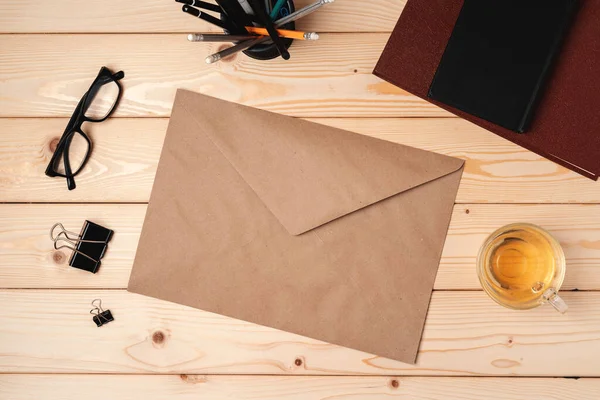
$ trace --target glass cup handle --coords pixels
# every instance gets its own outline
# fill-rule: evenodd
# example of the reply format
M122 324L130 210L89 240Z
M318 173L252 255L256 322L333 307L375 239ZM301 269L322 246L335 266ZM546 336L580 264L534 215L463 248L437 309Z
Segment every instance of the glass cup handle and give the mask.
M551 304L556 310L563 314L569 309L567 305L554 288L549 288L544 292L543 296L544 300Z

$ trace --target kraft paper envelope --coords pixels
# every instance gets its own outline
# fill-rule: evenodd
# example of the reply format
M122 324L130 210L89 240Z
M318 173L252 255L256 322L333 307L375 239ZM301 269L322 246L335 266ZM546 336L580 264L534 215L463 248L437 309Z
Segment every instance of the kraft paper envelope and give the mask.
M432 289L463 167L461 160L228 102L179 89L175 101L129 284L130 291L217 313L409 363L415 362Z

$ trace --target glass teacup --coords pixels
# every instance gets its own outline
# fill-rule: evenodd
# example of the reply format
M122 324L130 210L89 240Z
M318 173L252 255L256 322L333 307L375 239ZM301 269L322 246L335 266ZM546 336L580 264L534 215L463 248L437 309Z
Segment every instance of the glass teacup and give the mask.
M515 223L501 228L490 235L480 250L477 261L477 273L482 286L486 293L499 304L512 309L530 309L547 302L560 312L565 313L568 307L564 301L557 295L564 279L566 266L564 253L558 241L542 228L531 224L523 223Z

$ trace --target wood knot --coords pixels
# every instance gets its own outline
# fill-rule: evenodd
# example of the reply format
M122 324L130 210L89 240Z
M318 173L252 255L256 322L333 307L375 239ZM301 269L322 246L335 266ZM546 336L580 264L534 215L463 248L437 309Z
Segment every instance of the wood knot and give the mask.
M55 264L63 264L66 262L66 258L65 254L61 251L56 251L52 253L52 258Z
M166 338L164 333L160 331L157 331L152 334L152 339L153 343L157 344L161 344L165 341L165 337Z
M470 214L470 210L468 209L466 209L465 212L466 214Z
M235 61L238 57L237 58L238 53L236 53L223 58L218 62L221 63L231 63ZM222 45L217 48L217 52L219 52L226 49L230 47L230 45L226 44L228 45Z
M60 138L54 138L49 142L48 147L49 149L52 154L55 152L57 147L60 140Z
M207 377L202 375L192 375L182 374L181 373L180 378L183 382L193 384L202 383L206 383L207 381Z
M396 379L392 379L390 382L390 386L395 389L399 387L399 381Z
M300 358L296 358L294 364L297 366L302 366L303 362L304 361Z

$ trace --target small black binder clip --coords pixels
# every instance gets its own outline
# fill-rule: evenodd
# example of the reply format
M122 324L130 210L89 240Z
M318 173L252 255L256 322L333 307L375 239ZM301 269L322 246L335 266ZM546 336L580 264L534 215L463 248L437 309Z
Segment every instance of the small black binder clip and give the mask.
M103 311L101 303L102 303L101 299L94 299L91 304L94 308L90 310L90 314L94 315L93 320L98 328L114 320L114 318L110 310Z
M51 228L50 235L56 250L63 248L68 248L74 251L69 262L69 266L91 272L96 273L101 263L100 261L106 251L107 245L115 232L92 222L86 220L79 235L66 230L61 223L57 223ZM54 233L58 226L61 230L56 236ZM67 244L57 245L60 241L68 243Z

